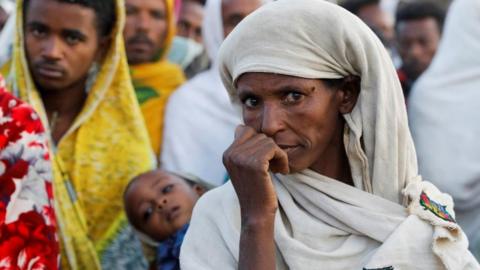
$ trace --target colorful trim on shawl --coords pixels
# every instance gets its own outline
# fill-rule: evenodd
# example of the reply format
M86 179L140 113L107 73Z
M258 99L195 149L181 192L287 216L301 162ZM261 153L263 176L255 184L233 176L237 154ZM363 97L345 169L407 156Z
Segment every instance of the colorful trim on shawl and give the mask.
M448 212L446 208L446 206L444 206L430 199L426 193L422 192L420 196L420 203L424 208L424 210L428 210L429 211L438 217L446 221L456 223L455 219Z

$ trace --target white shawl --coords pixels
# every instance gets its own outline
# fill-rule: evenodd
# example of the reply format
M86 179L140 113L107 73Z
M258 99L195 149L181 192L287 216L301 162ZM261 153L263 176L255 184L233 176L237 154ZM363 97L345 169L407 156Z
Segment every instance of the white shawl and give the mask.
M470 248L480 260L480 127L480 111L478 107L480 96L480 0L460 0L454 1L447 17L446 24L441 44L431 65L415 86L409 100L409 111L413 137L418 151L419 165L421 174L452 195L456 203L455 207L458 221L465 231L470 240Z
M226 180L227 174L222 162L222 154L233 140L235 127L241 123L241 117L238 111L232 106L218 73L217 54L223 39L223 30L221 12L221 0L209 0L206 5L203 26L203 35L206 48L212 62L212 68L192 78L170 97L166 111L164 134L164 141L162 147L161 166L168 171L190 173L216 186L223 184Z
M467 249L468 243L462 231L454 221L453 204L449 196L441 193L432 185L422 181L418 175L414 148L409 131L402 91L392 63L386 50L370 29L356 17L337 6L321 0L281 0L261 8L243 21L225 41L220 52L220 67L222 79L231 96L235 100L235 81L245 72L268 72L307 78L340 78L351 74L361 76L361 90L358 102L351 114L344 115L347 122L344 139L355 188L308 170L288 176L277 175L273 177L279 201L279 208L275 223L275 241L277 248L277 269L410 269L480 269L479 265ZM195 208L190 227L181 252L182 269L236 269L238 261L240 229L240 214L238 200L232 185L228 184L205 195ZM408 208L401 205L408 202Z

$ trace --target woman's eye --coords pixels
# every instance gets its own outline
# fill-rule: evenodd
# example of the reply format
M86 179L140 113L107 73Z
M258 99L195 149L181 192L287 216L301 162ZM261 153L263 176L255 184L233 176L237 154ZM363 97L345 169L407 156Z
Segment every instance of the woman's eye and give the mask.
M162 193L165 194L166 194L172 191L172 190L174 186L172 185L168 185L162 189Z
M289 92L285 97L285 102L288 103L294 103L300 101L304 96L303 94L296 92Z
M151 216L153 212L153 211L152 207L150 207L144 212L143 217L144 221L148 221Z
M244 105L249 108L253 108L257 106L259 102L258 101L257 99L252 97L249 97L245 99L244 98L243 103Z

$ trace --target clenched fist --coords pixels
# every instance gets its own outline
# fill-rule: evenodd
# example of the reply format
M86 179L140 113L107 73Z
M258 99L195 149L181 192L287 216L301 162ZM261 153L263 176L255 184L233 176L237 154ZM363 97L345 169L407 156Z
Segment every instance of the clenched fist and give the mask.
M277 199L270 173L278 173L289 174L288 158L287 154L270 138L263 134L256 132L253 128L241 125L236 128L234 143L226 150L223 156L223 162L230 176L239 200L243 219L248 218L261 218L275 213L278 207Z

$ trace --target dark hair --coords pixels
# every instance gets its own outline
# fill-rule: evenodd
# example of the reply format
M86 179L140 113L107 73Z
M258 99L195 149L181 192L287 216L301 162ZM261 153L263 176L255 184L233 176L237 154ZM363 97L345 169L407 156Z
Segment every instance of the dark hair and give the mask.
M346 9L352 13L357 15L361 8L372 5L378 5L380 4L380 0L345 0L341 5L342 7Z
M113 30L116 20L116 12L115 0L54 0L63 3L75 4L90 8L94 10L96 15L97 29L100 37L104 37L110 35ZM26 14L30 0L25 0L23 5L24 19Z
M398 9L396 15L396 27L398 27L399 23L407 21L415 20L419 20L428 18L432 18L436 21L439 31L442 32L445 18L445 10L435 3L431 2L412 2L410 3L401 4Z
M143 178L143 176L153 173L157 171L162 171L164 174L173 176L184 181L186 183L191 187L193 188L196 186L200 186L206 190L211 189L191 179L188 178L192 176L166 171L159 169L155 169L150 171L148 171L140 174L131 179L130 181L125 188L123 196L125 197L128 192L134 184Z

